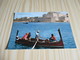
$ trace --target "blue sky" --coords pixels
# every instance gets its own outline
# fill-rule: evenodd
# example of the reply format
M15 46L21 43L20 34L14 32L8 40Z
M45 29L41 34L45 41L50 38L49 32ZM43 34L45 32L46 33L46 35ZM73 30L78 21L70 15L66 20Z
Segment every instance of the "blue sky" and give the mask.
M26 13L15 13L15 15L14 20L15 18L28 17L42 17L43 14L47 14L47 12L30 12Z
M43 14L47 14L49 12L32 12L24 13L26 12L22 13L21 12L19 13L15 13L14 19L24 17L42 17ZM59 12L62 14L66 14L68 12Z

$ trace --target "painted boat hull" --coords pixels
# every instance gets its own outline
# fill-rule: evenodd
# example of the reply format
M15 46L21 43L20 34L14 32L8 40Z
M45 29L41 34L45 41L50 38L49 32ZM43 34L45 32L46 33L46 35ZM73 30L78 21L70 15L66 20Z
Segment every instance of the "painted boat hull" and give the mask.
M51 42L47 40L42 40L40 38L36 45L36 47L43 47L56 48L63 48L64 46L63 41L62 40L54 42ZM31 40L22 40L20 39L15 41L15 43L24 45L29 46L33 46L35 44L36 40L37 39L32 38Z

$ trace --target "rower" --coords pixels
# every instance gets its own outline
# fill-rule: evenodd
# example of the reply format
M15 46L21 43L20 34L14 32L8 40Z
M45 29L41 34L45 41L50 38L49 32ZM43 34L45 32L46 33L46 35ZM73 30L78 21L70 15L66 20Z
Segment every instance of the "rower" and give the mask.
M50 42L55 42L56 41L56 37L52 34L51 33Z
M39 40L40 36L39 33L39 29L36 33L36 36L35 37L36 41L32 48L33 49L34 49Z
M39 34L39 29L36 33L36 34L35 38L39 40L40 35Z

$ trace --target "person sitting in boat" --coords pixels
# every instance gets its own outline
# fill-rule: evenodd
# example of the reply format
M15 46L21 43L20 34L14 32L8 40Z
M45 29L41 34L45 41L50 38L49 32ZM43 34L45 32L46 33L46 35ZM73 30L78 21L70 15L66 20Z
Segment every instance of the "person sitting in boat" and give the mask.
M36 33L35 39L37 39L38 40L40 36L39 33L39 29Z
M55 42L56 41L56 37L52 34L51 33L50 42Z
M28 37L29 33L27 33L20 39L28 40Z
M29 41L31 38L31 33L29 31L27 38Z

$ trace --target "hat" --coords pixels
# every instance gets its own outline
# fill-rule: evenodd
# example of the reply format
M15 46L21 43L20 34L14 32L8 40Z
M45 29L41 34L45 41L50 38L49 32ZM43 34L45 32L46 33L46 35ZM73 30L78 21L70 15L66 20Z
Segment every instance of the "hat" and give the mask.
M37 32L40 32L38 29Z

